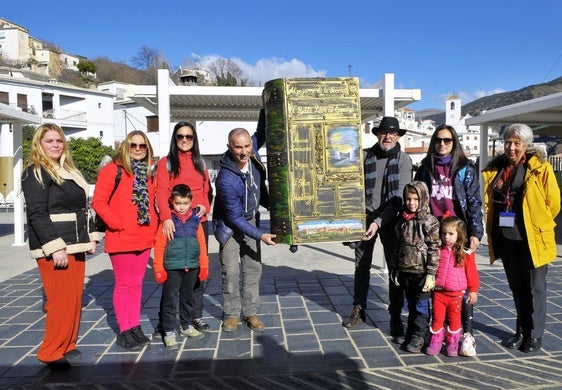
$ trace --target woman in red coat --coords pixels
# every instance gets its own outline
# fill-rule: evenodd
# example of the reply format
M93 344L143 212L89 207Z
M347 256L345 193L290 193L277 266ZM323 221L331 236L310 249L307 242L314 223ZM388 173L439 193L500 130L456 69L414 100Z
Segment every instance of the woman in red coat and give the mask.
M104 251L109 254L113 268L115 281L113 303L119 330L116 343L127 350L136 350L151 342L142 331L140 324L140 315L142 291L142 285L154 240L158 223L158 219L155 208L155 184L152 179L151 163L153 151L146 134L140 131L132 131L121 144L113 161L100 170L96 183L93 200L93 208L107 225ZM112 197L111 195L119 168L121 172L121 178Z
M193 202L199 209L198 214L204 231L207 244L209 235L207 215L210 211L211 203L213 195L208 172L204 161L200 153L197 134L194 127L191 123L183 121L177 123L174 127L171 139L169 153L158 162L157 175L157 203L160 219L163 224L164 235L170 240L174 237L174 225L172 221L170 207L168 203L172 188L177 184L186 184L192 189ZM210 327L203 320L203 297L205 290L205 282L200 282L198 278L194 291L194 305L192 326L198 331L208 331ZM153 335L157 337L160 333L159 325Z

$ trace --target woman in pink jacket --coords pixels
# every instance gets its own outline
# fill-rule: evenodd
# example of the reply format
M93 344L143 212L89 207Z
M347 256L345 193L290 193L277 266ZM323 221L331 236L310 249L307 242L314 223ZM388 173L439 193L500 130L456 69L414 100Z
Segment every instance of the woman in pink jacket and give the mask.
M140 313L142 293L142 285L154 240L158 223L158 219L155 208L155 184L152 179L151 164L153 152L146 134L141 131L133 131L127 135L126 139L122 142L114 159L100 170L96 183L93 200L93 208L107 225L104 251L109 254L113 269L115 281L113 303L119 330L116 343L126 350L137 350L150 342L142 331L140 324ZM120 180L112 195L119 170L121 174Z

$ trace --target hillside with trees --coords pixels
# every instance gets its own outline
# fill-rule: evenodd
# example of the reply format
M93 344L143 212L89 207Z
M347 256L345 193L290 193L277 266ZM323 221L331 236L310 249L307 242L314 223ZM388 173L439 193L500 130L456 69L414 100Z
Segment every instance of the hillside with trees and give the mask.
M169 69L172 77L176 83L179 83L179 69L171 69L168 62L158 49L146 46L142 46L136 55L130 59L130 64L123 62L115 62L106 57L102 56L91 59L83 58L78 65L79 72L67 69L62 70L59 81L85 88L95 87L100 83L114 81L130 84L143 85L155 85L157 81L157 69ZM197 79L196 85L235 86L249 86L250 84L247 77L236 63L229 59L218 57L211 62L207 64L205 71L210 77L201 77ZM197 69L199 65L196 58L193 62L184 62L183 69Z
M462 115L470 114L472 116L476 116L485 111L521 102L540 97L556 93L562 92L562 76L551 81L544 83L528 86L515 91L499 93L481 98L463 105L461 109ZM433 120L437 123L445 123L445 111L440 113L424 116L417 115L418 118L429 119Z

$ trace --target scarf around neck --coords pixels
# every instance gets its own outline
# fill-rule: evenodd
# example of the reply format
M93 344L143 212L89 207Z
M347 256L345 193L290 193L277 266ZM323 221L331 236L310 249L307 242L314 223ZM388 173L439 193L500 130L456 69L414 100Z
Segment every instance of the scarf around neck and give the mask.
M440 165L442 166L450 164L450 163L452 159L452 155L448 154L450 155L442 156L436 155L434 156L434 160L436 165Z
M148 187L147 169L149 165L145 162L134 160L132 163L132 169L134 176L133 184L132 203L137 205L137 223L140 225L148 225L150 221Z
M385 151L381 149L379 143L376 143L372 148L365 161L365 190L367 201L372 198L377 176L376 167L376 161L380 159L387 159L387 160L383 174L383 179L381 203L385 203L396 196L400 196L399 189L399 159L398 157L401 150L399 142L392 149Z

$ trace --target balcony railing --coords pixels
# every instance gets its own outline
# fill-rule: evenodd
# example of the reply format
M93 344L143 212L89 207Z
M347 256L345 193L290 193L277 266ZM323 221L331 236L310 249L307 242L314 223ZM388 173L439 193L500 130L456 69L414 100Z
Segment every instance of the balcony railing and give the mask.
M20 110L24 112L32 114L36 114L37 113L35 109L34 105L24 105L12 103L8 103L0 102L1 103L8 105L9 107L14 109L16 110Z
M82 111L75 111L69 110L57 109L55 110L47 110L43 111L43 117L47 119L54 119L61 120L72 121L87 122L87 113Z

